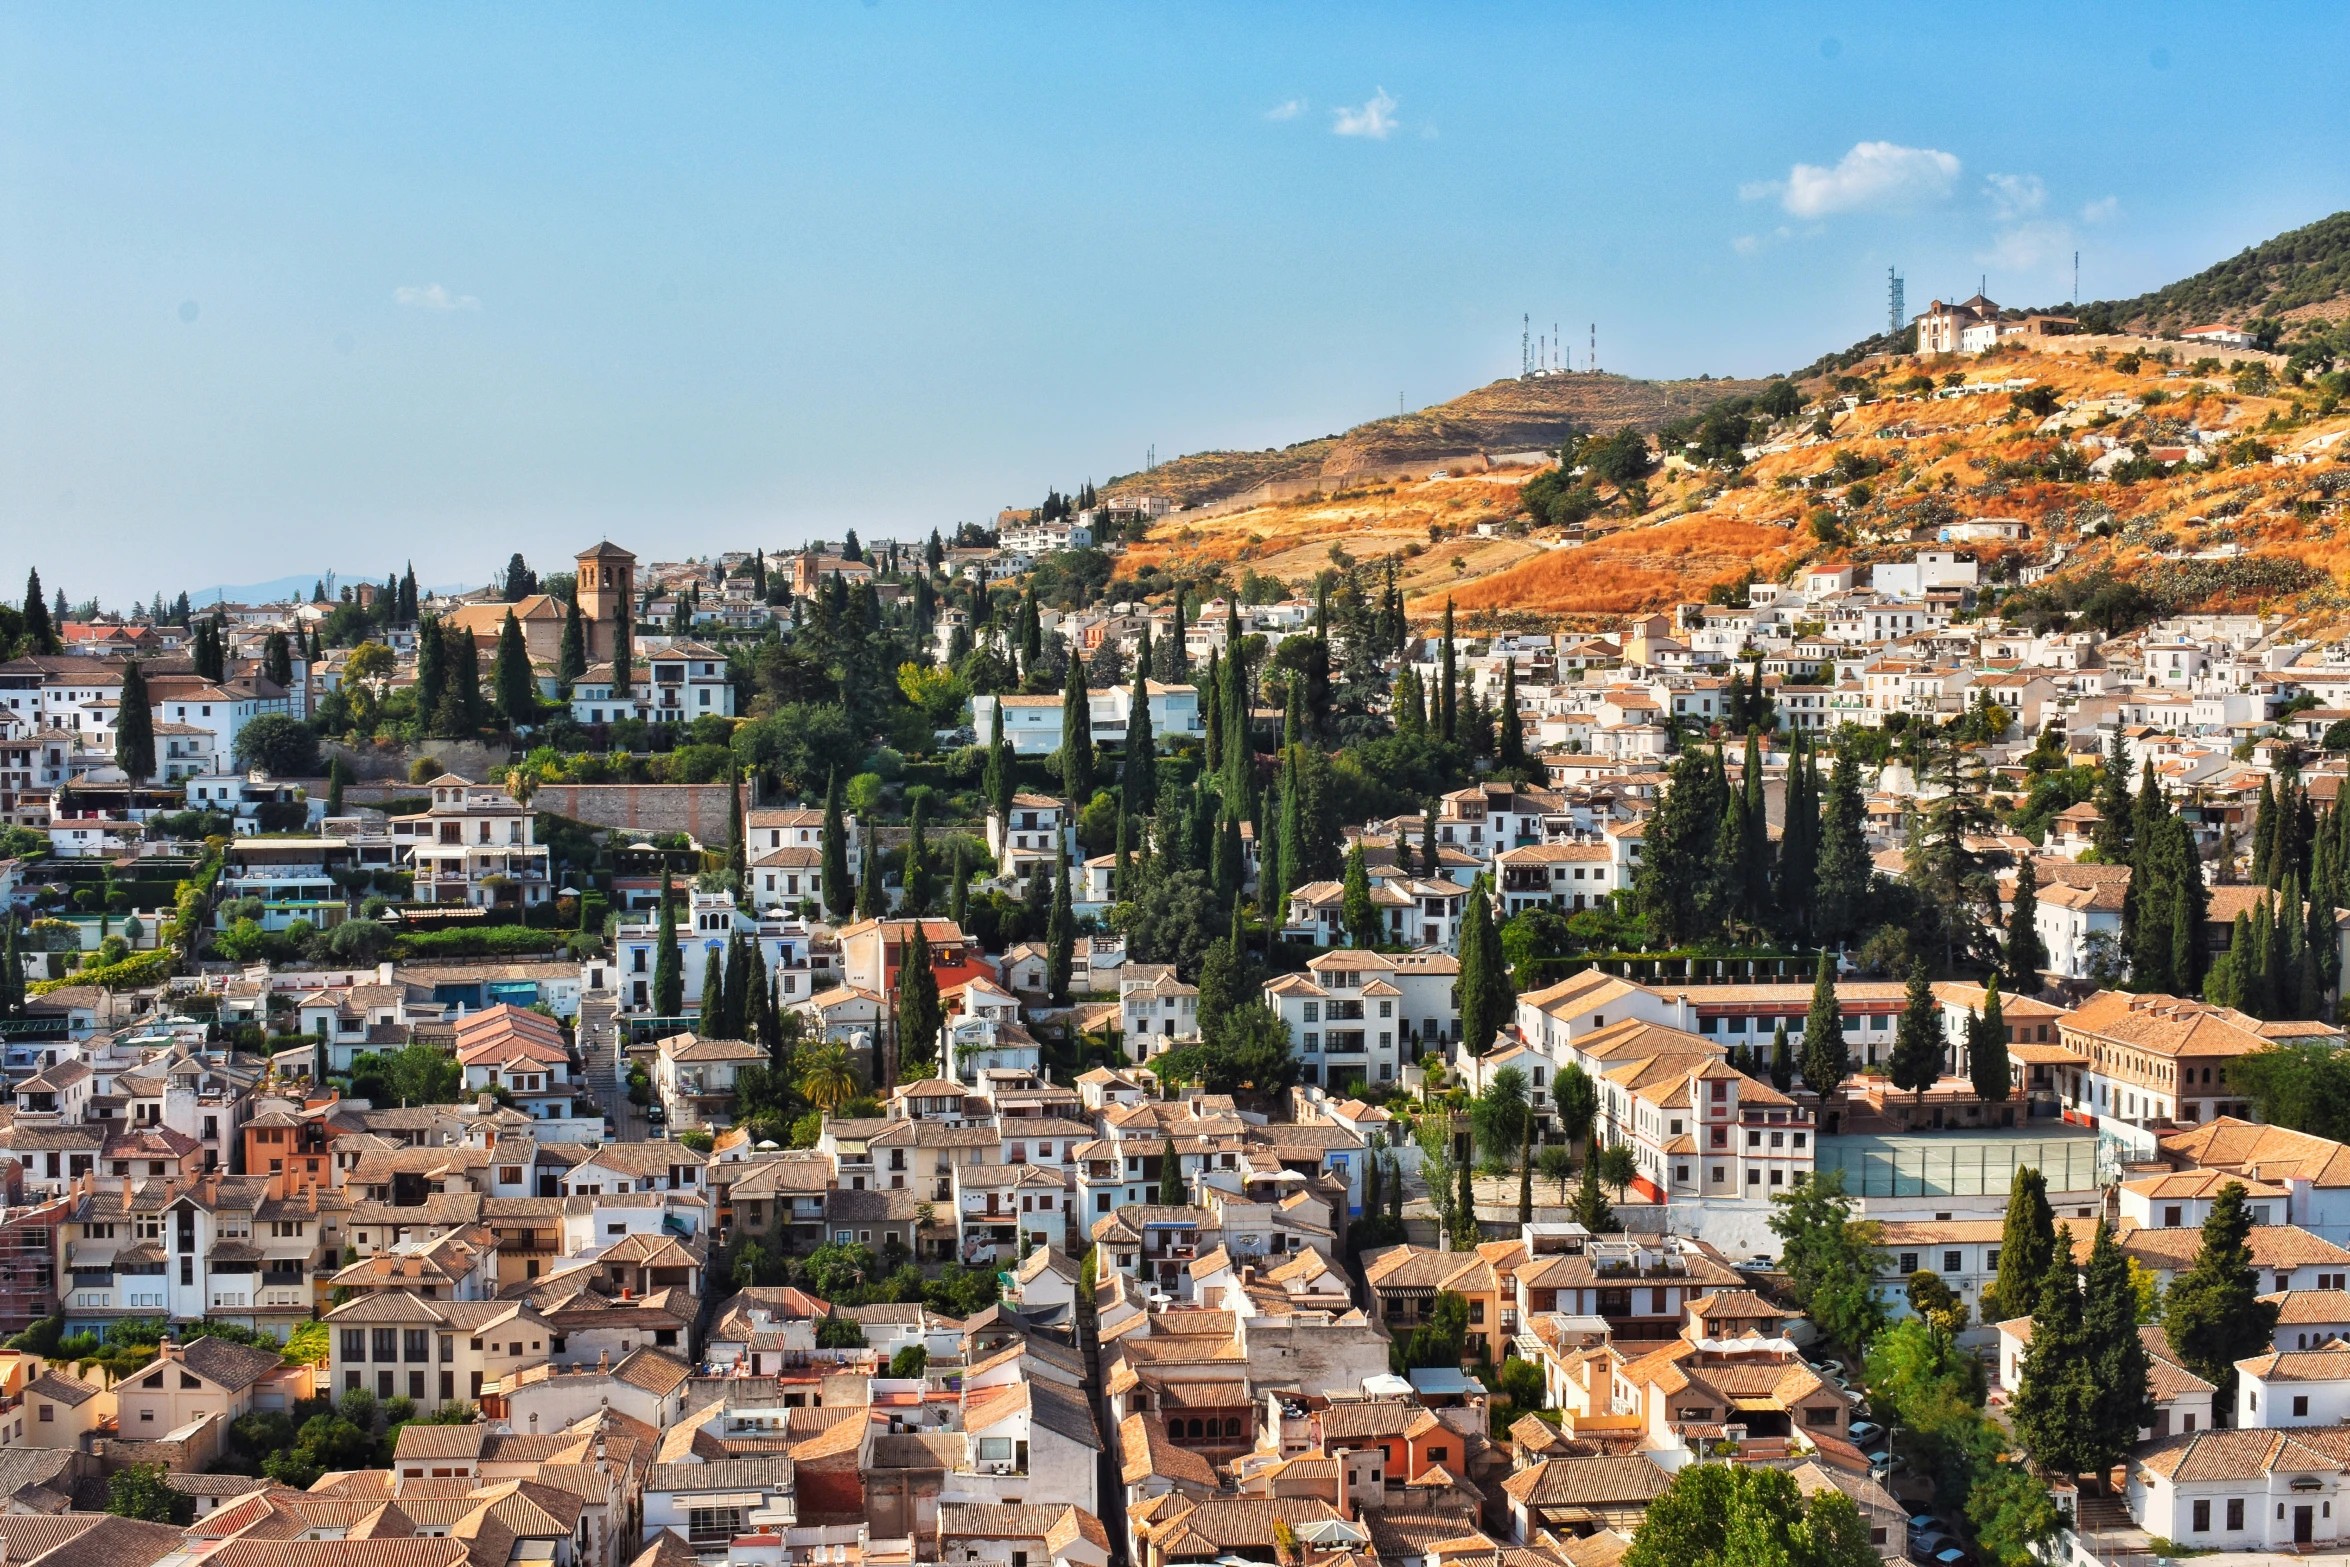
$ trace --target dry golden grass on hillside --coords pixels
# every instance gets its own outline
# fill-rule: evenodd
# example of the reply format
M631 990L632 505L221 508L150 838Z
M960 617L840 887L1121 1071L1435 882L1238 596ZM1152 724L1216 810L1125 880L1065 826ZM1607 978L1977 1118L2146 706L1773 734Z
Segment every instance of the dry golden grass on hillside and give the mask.
M1798 428L1788 449L1760 455L1733 489L1706 472L1658 474L1648 482L1648 509L1637 519L1609 507L1584 543L1562 548L1540 528L1524 537L1477 538L1477 524L1523 521L1517 493L1531 469L1393 485L1196 521L1172 517L1129 553L1122 573L1147 565L1213 564L1236 578L1243 567L1303 585L1330 563L1334 543L1357 561L1401 554L1408 608L1416 619L1439 613L1448 595L1461 609L1572 617L1640 611L1704 597L1711 586L1752 573L1775 580L1813 559L1897 557L1941 522L1970 517L2018 518L2033 529L2020 553L2036 560L2051 543L2067 548L2066 571L2139 570L2222 545L2291 558L2350 583L2350 533L2338 538L2337 501L2310 491L2350 443L2305 452L2313 438L2350 427L2350 410L2322 418L2295 415L2295 401L2314 392L2278 386L2273 395L2239 395L2226 377L2166 376L2157 364L2132 375L2080 355L2005 351L1983 360L1901 361L1886 372L1880 390L1918 371L1940 378L1954 369L1981 383L2028 377L2067 402L2160 391L2160 404L2095 428L2124 443L2172 441L2186 424L2260 440L2275 453L2307 456L2307 465L2180 466L2139 484L2001 477L2001 465L2044 460L2082 431L2041 435L2033 418L2009 422L2010 395L2003 391L1947 398L1885 396L1848 412L1835 410L1832 437L1819 441ZM1797 484L1828 473L1846 451L1883 465L1868 481L1874 499L1844 515L1854 542L1824 546L1807 525L1813 512L1838 500L1837 489ZM2337 595L2323 589L2269 608L2331 612ZM1835 408L1826 381L1805 383L1806 396ZM2002 550L1976 546L1988 566Z

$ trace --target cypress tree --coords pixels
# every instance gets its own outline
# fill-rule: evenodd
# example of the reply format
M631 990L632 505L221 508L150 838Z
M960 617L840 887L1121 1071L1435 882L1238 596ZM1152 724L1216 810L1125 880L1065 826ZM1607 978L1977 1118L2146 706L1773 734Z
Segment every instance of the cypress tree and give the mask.
M615 698L629 698L633 691L633 636L635 615L629 594L621 594L614 607L614 621L612 629L611 692Z
M720 948L713 945L706 952L697 1034L706 1040L725 1036L725 1009L723 960Z
M2126 742L2117 723L2111 739L2095 797L2099 820L2093 834L2093 844L2105 864L2124 864L2128 859L2131 800Z
M151 707L142 663L134 659L125 666L116 727L115 760L134 786L146 784L155 777L157 767Z
M2229 947L2213 960L2206 973L2203 994L2209 1004L2219 1007L2245 1009L2245 995L2241 978L2242 968L2251 950L2250 922L2246 913L2239 911L2232 922Z
M2165 1296L2164 1327L2182 1365L2215 1386L2214 1409L2234 1410L2235 1363L2269 1348L2279 1308L2275 1302L2262 1302L2248 1243L2251 1224L2243 1187L2232 1180L2221 1187L2202 1226L2202 1245L2191 1267L2177 1277Z
M478 652L473 634L468 628L445 629L441 643L446 666L445 685L439 710L442 734L453 737L469 735L479 728L485 719L485 705L481 690Z
M1969 1031L1970 1083L1979 1099L1989 1103L2003 1102L2009 1097L2012 1088L2007 1039L1997 975L1993 974L1987 981L1983 1015L1978 1021L1970 1012Z
M2298 878L2287 868L2277 900L2277 928L2270 947L2273 964L2269 972L2269 999L2274 1019L2293 1016L2301 991L2300 971L2306 957L2306 936Z
M1490 972L1500 967L1499 940L1493 926L1486 880L1480 875L1468 898L1459 945L1459 998L1462 1046L1470 1056L1483 1056L1507 1015L1495 1005L1496 985L1507 991L1507 974Z
M1163 1144L1160 1158L1161 1162L1159 1202L1162 1206L1179 1207L1187 1204L1187 1191L1182 1176L1179 1156L1170 1133Z
M1742 875L1746 894L1745 917L1759 929L1767 924L1772 912L1773 867L1763 784L1763 772L1758 734L1751 729L1747 735L1741 786L1740 809L1746 823Z
M989 798L997 814L1004 819L1008 831L1009 816L1017 788L1017 765L1014 749L1003 731L1002 710L999 702L994 715L994 740L991 749L988 780Z
M1981 1306L1983 1322L1988 1326L2030 1314L2057 1244L2053 1212L2047 1200L2045 1178L2037 1168L2025 1166L2014 1170L2005 1212L1995 1281L1983 1291Z
M965 852L963 840L959 836L954 840L951 861L952 868L948 902L949 917L960 928L966 924L968 913L969 875L965 860ZM1124 822L1123 817L1120 824L1123 830Z
M1520 1181L1518 1205L1518 1223L1522 1229L1533 1222L1532 1185L1532 1133L1534 1116L1530 1109L1522 1119L1522 1136L1519 1169Z
M1130 841L1130 833L1134 819L1121 804L1118 816L1112 884L1113 901L1121 901L1131 897L1133 872Z
M429 733L436 733L445 682L445 668L440 623L437 616L423 618L418 625L415 687L415 709L419 723ZM199 661L199 674L204 671Z
M655 1013L665 1019L674 1019L682 1014L683 998L682 956L678 939L671 876L665 863L662 878L653 988Z
M1444 610L1440 657L1441 663L1441 737L1449 744L1457 739L1457 680L1453 601L1448 597Z
M556 674L559 690L567 697L576 682L584 675L587 666L585 625L580 612L576 589L567 597L565 618L559 647Z
M1839 753L1832 775L1827 809L1821 819L1814 912L1815 937L1824 947L1856 936L1867 900L1874 865L1865 837L1866 809L1859 778L1858 766L1848 747Z
M1506 661L1499 755L1500 765L1506 769L1523 769L1527 764L1522 718L1519 707L1514 656Z
M1803 1077L1806 1085L1824 1102L1839 1086L1851 1068L1835 986L1834 964L1831 955L1823 950L1819 958L1804 1039Z
M2090 1469L2105 1474L2135 1446L2139 1431L2154 1424L2155 1407L2150 1388L2150 1357L2137 1320L2138 1296L2132 1282L2129 1260L2120 1248L2109 1224L2100 1218L2084 1273L2082 1312L2082 1346L2091 1394L2088 1420Z
M750 949L738 932L731 933L725 948L724 984L725 988L724 1039L748 1039L748 1025L755 1021L755 1002L750 987Z
M2027 853L2019 861L2016 889L2011 904L2004 958L2009 981L2020 993L2030 994L2039 990L2041 972L2049 963L2045 946L2038 934L2036 924L2037 873L2031 856Z
M943 1020L939 989L931 951L924 928L918 919L902 956L896 1005L898 1068L891 1081L896 1082L929 1070L934 1063L941 1076L951 1075L951 1064L938 1059L939 1032Z
M1287 782L1282 799L1278 845L1281 857L1279 885L1284 896L1295 893L1307 883L1311 864L1304 826L1305 793L1299 770L1302 753L1292 751ZM1275 913L1285 921L1285 904Z
M929 913L935 896L935 875L931 868L926 840L926 812L928 796L926 792L917 795L911 811L910 830L903 871L904 899L903 912L915 915Z
M1155 743L1149 706L1150 634L1147 625L1142 634L1140 652L1136 662L1121 785L1121 812L1138 809L1141 803L1156 799Z
M1303 706L1300 681L1294 678L1287 683L1281 744L1284 751L1301 743L1304 731Z
M328 777L328 795L326 814L330 817L339 817L343 810L343 797L346 780L344 768L338 755L329 758Z
M1940 1078L1944 1057L1938 1014L1924 961L1914 962L1907 984L1904 1009L1897 1027L1889 1068L1890 1078L1895 1087L1921 1094Z
M1069 998L1069 982L1073 964L1075 932L1066 841L1064 836L1056 841L1055 875L1051 908L1047 926L1048 976L1052 998L1056 1005L1066 1005Z
M1425 808L1422 827L1421 874L1428 879L1438 879L1443 871L1437 840L1437 804L1432 798Z
M1768 1071L1772 1084L1781 1093L1788 1093L1794 1085L1795 1073L1786 1026L1782 1019L1775 1027Z
M1476 1211L1473 1181L1473 1157L1462 1157L1457 1160L1457 1187L1456 1200L1459 1226L1451 1238L1453 1249L1457 1251L1472 1250L1483 1238Z
M29 571L23 614L27 652L37 655L54 655L60 651L59 634L52 621L49 607L43 593L37 568Z
M1213 777L1221 772L1223 741L1223 706L1221 698L1221 666L1217 652L1212 648L1199 693L1199 699L1204 722L1203 762L1205 773Z
M25 984L19 938L19 923L13 911L0 910L0 923L5 925L4 947L0 947L0 1018L16 1018L22 1014Z
M2034 1294L2032 1338L2023 1358L2020 1383L2009 1410L2016 1435L2034 1463L2053 1474L2076 1475L2088 1467L2095 1444L2091 1423L2096 1392L2087 1358L2077 1271L2068 1238L2059 1234Z
M831 772L823 821L821 877L823 904L837 922L853 914L856 905L855 891L849 872L842 783L837 765Z
M1235 900L1242 891L1245 878L1245 856L1239 820L1232 810L1228 808L1223 811L1220 826L1216 831L1214 859L1211 868L1211 885L1219 902Z
M857 886L855 912L858 920L879 918L887 914L889 905L879 859L878 834L869 823L864 833L861 871Z
M2272 888L2275 884L2272 874L2276 833L2276 801L2271 779L2263 776L2255 823L2251 875L2251 885Z
M1342 882L1343 893L1342 912L1352 944L1357 948L1367 948L1375 945L1378 933L1377 912L1373 903L1363 848L1359 840L1348 850Z
M517 730L536 722L538 705L537 686L518 621L510 608L502 625L494 658L493 682L500 714L509 727Z
M2270 900L2264 899L2252 909L2248 942L2233 963L2234 977L2240 998L2236 1005L2256 1019L2269 1020L2276 1016L2271 1007L2274 936Z
M1818 821L1817 781L1813 754L1800 729L1791 733L1784 811L1784 822L1778 866L1777 902L1781 929L1786 939L1799 945L1808 939L1817 873Z
M1091 800L1094 786L1094 752L1090 720L1090 701L1082 661L1072 651L1064 695L1062 764L1064 787L1072 812L1081 812Z

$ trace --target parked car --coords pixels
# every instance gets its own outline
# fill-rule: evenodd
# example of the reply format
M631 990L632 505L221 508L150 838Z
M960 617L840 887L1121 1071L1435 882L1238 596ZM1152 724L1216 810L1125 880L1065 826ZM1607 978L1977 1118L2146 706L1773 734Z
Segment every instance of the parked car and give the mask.
M1865 1447L1885 1436L1885 1429L1869 1421L1855 1421L1848 1429L1848 1438L1855 1447Z
M1975 1567L1974 1559L1964 1550L1953 1545L1935 1553L1932 1559L1935 1567Z
M647 1107L644 1113L646 1121L651 1125L661 1125L665 1123L666 1119L664 1107L656 1103Z

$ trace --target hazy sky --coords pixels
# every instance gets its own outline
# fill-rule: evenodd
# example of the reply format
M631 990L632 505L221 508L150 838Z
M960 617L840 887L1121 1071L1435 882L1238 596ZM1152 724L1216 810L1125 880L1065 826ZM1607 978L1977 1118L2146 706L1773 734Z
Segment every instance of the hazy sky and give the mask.
M2350 203L2339 75L2350 17L2342 7L1897 7L968 5L848 0L801 6L19 4L0 11L0 592L36 562L48 583L106 600L329 569L378 577L411 557L425 582L480 582L515 548L546 570L606 533L650 558L941 526L1191 449L1286 444L1516 372L1521 313L1598 335L1601 366L1650 376L1783 370L1882 326L1886 266L1902 267L1913 312L1935 293L2061 302L2077 246L2086 297L2133 294Z

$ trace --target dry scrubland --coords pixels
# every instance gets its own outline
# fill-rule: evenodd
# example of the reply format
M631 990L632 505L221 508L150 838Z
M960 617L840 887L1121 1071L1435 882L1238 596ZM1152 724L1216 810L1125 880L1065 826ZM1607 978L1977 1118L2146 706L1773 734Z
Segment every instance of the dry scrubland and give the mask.
M2169 607L2263 607L2307 616L2314 630L2350 621L2350 547L2336 495L2350 494L2350 468L2334 462L2350 441L2305 454L2313 438L2350 429L2350 409L2323 418L2296 406L2315 400L2313 389L2278 386L2267 396L2239 392L2226 374L2169 376L2151 361L2134 375L2077 355L2008 351L1983 359L1896 360L1857 367L1881 390L1877 400L1835 416L1829 439L1803 433L1834 387L1827 377L1799 383L1813 406L1773 436L1797 444L1759 457L1731 489L1715 473L1652 474L1645 510L1631 518L1614 495L1581 544L1566 545L1555 529L1528 528L1517 490L1533 469L1386 485L1191 522L1174 515L1131 550L1124 568L1197 563L1309 582L1338 546L1357 561L1397 556L1413 616L1435 615L1448 595L1464 610L1554 617L1609 616L1703 598L1712 586L1753 574L1772 580L1807 562L1896 558L1942 523L1979 516L2019 518L2033 529L2024 553L2063 544L2066 573L2112 570L2171 584ZM2261 442L2275 454L2308 456L2306 464L2181 465L2143 483L2061 482L2033 477L2020 466L2049 461L2063 437L2037 434L2032 417L2009 423L2010 395L1997 391L1945 399L1884 394L1915 372L1941 378L1954 370L1982 382L2028 377L2066 401L2162 393L2160 404L2095 427L2095 434L2162 445L2192 423ZM2298 562L2323 576L2305 583L2292 568L2213 567L2181 558L2224 545ZM1843 488L1787 487L1829 473L1845 452L1879 464L1864 503ZM1823 507L1837 514L1839 541L1818 539L1810 520ZM1524 535L1478 538L1481 522ZM1716 396L1746 389L1716 382Z

